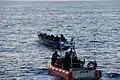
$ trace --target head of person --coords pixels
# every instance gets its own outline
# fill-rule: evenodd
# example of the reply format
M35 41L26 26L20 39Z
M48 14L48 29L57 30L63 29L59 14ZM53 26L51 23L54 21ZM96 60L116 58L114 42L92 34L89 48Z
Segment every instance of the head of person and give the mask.
M61 37L63 37L63 34L61 34Z
M66 51L65 56L69 56L69 53L67 52Z
M57 51L55 51L55 54L57 54Z

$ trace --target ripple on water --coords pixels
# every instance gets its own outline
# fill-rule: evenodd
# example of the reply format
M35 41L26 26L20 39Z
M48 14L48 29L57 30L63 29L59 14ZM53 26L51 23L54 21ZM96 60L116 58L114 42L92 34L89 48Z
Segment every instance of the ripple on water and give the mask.
M0 17L1 15L0 24L0 79L7 80L48 80L52 79L55 80L51 76L47 75L47 70L42 68L47 66L47 64L50 60L51 55L54 50L53 51L44 46L39 44L36 40L38 39L37 34L38 31L49 33L47 34L52 33L57 35L63 33L69 39L74 36L75 36L76 41L76 45L75 46L77 49L78 54L81 59L86 58L86 60L93 60L95 57L93 56L95 51L96 51L96 58L97 62L98 60L99 68L103 70L103 72L106 71L104 75L102 76L106 75L103 80L111 80L115 78L114 80L120 80L119 75L120 74L116 74L120 69L119 64L120 66L120 50L119 52L120 44L119 45L120 37L119 38L120 31L120 23L119 19L120 5L114 0L114 2L109 1L101 2L97 1L93 2L68 2L55 3L33 2L6 2L0 3ZM110 73L107 72L110 71Z

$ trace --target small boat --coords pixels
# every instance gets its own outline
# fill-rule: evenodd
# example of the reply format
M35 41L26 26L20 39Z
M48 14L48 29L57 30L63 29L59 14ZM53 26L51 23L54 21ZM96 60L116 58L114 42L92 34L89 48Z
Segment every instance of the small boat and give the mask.
M70 48L70 51L68 52L71 52L69 55L70 58L65 57L65 56L62 55L65 53L60 52L60 57L57 58L54 65L53 64L49 64L48 67L48 71L52 76L59 77L63 80L99 80L102 76L102 71L98 69L97 68L97 62L95 61L91 61L88 63L87 64L85 67L85 63L86 65L85 59L82 61L78 59L74 58L76 57L76 53L73 43ZM65 60L67 58L66 62Z
M61 39L61 37L56 36L55 38L55 36L51 34L52 35L47 35L49 34L39 32L38 34L39 40L40 43L48 47L55 49L59 49L60 51L60 47L61 45L63 50L67 50L70 46L70 41L66 41L68 40L64 38L65 39ZM63 35L62 34L62 36L63 36Z

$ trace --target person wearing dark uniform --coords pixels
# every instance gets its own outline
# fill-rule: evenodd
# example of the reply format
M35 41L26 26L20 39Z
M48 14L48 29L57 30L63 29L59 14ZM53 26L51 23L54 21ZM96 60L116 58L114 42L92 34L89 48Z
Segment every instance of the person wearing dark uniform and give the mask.
M56 36L55 39L56 42L59 42L60 41L60 37Z
M55 51L52 56L51 60L52 60L51 64L54 65L55 65L55 63L57 59L57 57L60 57L58 53L56 52L58 51Z
M61 36L61 41L67 41L63 35L62 33Z
M67 51L65 54L65 58L63 60L63 65L64 69L69 71L71 63L71 59L69 53Z

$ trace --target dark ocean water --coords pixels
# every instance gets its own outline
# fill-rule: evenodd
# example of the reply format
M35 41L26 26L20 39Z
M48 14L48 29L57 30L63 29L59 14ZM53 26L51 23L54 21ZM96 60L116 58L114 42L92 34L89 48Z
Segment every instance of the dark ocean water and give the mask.
M0 80L54 80L54 77L48 75L47 69L47 65L50 61L51 55L53 51L40 44L38 39L37 34L38 31L45 32L49 34L52 34L57 35L62 33L67 37L65 38L69 39L74 36L75 36L76 46L76 50L78 54L78 56L82 59L86 58L86 61L95 59L98 63L98 68L102 70L104 76L100 79L103 80L120 80L120 2L118 1L95 1L89 2L91 1L79 2L10 2L6 2L2 1L4 2L0 2ZM92 53L96 51L96 54ZM96 41L95 43L92 41ZM94 47L95 44L95 49Z

